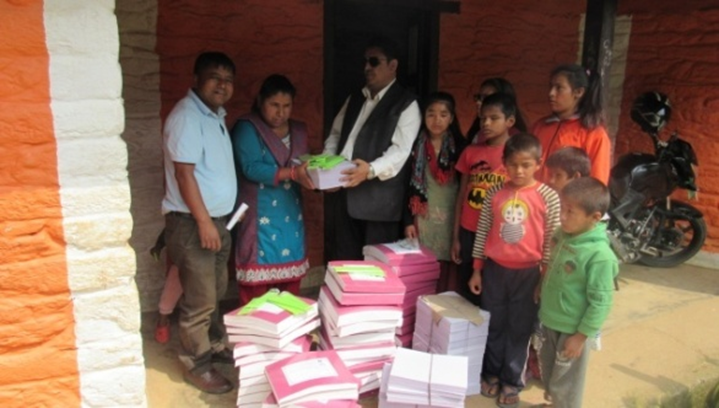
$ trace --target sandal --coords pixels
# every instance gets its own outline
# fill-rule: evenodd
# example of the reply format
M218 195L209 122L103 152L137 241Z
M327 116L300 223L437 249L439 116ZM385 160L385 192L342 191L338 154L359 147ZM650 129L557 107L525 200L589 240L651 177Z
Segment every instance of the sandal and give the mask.
M519 396L519 390L517 387L506 385L502 385L497 402L497 406L501 408L515 408L519 406L520 399Z
M485 397L490 398L495 398L499 395L500 385L498 377L487 377L486 379L484 378L481 379L481 387L480 394Z

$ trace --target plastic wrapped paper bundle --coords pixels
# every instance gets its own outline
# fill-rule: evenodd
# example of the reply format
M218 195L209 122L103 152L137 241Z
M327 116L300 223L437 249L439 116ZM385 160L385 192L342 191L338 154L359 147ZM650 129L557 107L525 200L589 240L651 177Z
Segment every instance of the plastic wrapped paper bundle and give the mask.
M467 357L468 361L467 383L467 396L480 393L480 379L489 326L490 314L478 308L455 292L445 292L437 295L422 296L417 301L417 310L413 340L413 349L426 352Z

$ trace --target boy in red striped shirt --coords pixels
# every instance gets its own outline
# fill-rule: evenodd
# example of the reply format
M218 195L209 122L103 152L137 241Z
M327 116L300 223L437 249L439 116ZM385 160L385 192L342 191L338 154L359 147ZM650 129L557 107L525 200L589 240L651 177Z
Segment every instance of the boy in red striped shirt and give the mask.
M526 366L528 345L537 316L538 306L534 301L534 292L540 281L540 270L545 271L550 252L550 239L559 222L560 207L558 194L547 185L535 180L534 175L540 168L541 144L535 136L528 134L516 134L506 142L503 153L503 163L511 180L489 189L477 226L477 232L473 250L474 270L469 283L471 291L476 294L482 293L480 306L491 313L489 332L483 365L482 394L490 398L499 397L497 402L500 407L513 407L519 404L519 393L524 386L523 375Z

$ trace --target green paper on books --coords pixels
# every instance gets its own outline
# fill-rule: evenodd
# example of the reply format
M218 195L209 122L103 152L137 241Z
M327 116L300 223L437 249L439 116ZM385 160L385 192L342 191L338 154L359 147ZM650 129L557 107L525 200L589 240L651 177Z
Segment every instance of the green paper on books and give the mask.
M294 315L302 314L308 312L312 307L303 301L303 300L288 292L280 292L276 289L272 289L263 295L253 299L238 312L239 315L245 315L251 313L259 308L266 303L270 303L281 308Z
M342 156L334 155L322 154L317 155L304 155L299 158L304 162L307 161L308 163L308 169L318 169L327 170L333 168L345 160Z
M340 266L335 266L333 270L337 273L346 273L360 275L381 277L385 277L385 272L379 267L371 265L342 265Z

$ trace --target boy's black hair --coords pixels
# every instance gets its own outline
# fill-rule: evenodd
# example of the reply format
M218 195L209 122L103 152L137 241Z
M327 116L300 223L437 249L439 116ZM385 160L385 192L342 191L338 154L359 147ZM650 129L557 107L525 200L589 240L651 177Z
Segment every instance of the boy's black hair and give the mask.
M495 93L486 97L482 102L481 110L491 106L498 107L502 111L506 118L514 117L516 122L517 108L516 103L514 97L508 94L502 93Z
M524 152L531 153L538 162L541 160L542 154L542 149L541 144L537 137L528 133L519 133L510 137L505 144L503 152L503 161L505 161L517 152Z
M570 181L561 191L561 196L569 199L573 201L583 210L589 215L598 212L603 215L608 211L610 203L610 194L608 188L600 181L592 177L581 177Z
M553 168L563 170L569 177L573 177L577 172L581 177L585 177L589 176L591 169L591 165L590 160L586 152L582 149L571 146L566 146L559 149L550 155L545 164L546 168Z
M394 40L388 37L384 36L378 36L371 39L367 44L364 51L374 48L379 49L386 58L388 63L394 60L399 60L399 48Z
M516 108L515 121L514 128L521 132L527 132L528 128L525 121L517 100L516 92L510 81L500 77L495 77L493 78L488 78L481 83L479 89L486 87L493 88L498 93L503 93L508 95L513 98ZM467 136L472 137L480 130L481 126L479 122L479 118L477 117L472 124Z
M193 71L193 74L199 76L204 71L209 68L215 68L220 67L225 68L231 71L234 76L236 73L235 63L225 54L221 52L213 52L205 52L201 54L196 58Z

